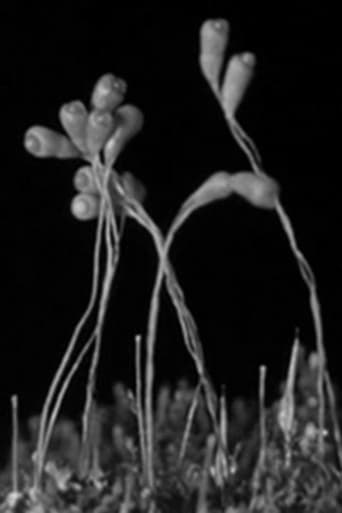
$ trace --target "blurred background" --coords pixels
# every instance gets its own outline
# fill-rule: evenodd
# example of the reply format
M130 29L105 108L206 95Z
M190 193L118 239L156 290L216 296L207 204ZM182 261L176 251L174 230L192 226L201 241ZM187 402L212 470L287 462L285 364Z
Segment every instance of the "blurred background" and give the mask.
M254 51L258 61L256 77L239 112L239 120L258 145L266 169L281 185L283 202L293 222L300 247L311 264L316 275L323 316L326 345L332 375L341 384L340 362L342 265L340 196L341 102L341 33L328 6L278 4L270 9L234 1L222 9L128 8L112 7L62 11L49 5L37 11L31 9L1 8L1 33L5 36L1 63L2 131L1 159L3 223L2 234L0 410L6 436L10 414L10 396L18 393L20 416L24 418L40 409L52 377L76 323L87 303L90 291L95 222L80 223L70 215L70 202L74 194L72 178L80 162L35 159L24 151L22 142L25 129L36 123L59 129L58 110L63 103L76 99L88 102L95 80L108 71L124 78L128 84L127 101L140 107L145 115L145 128L121 156L116 169L132 171L147 187L146 209L165 232L182 201L212 173L222 168L230 172L248 169L248 162L231 138L219 108L198 68L198 30L205 18L227 17L231 24L231 42L227 53ZM171 256L189 306L197 321L209 370L217 387L225 383L228 399L240 395L256 397L259 365L266 364L268 398L274 397L286 371L296 327L308 352L315 347L307 293L275 213L256 210L235 198L200 210L181 230ZM99 371L98 398L110 402L113 382L121 381L134 386L134 334L144 335L156 263L155 251L148 236L130 220L123 242L122 257L108 312ZM177 319L168 298L164 292L157 342L157 381L174 383L181 377L195 378L193 365L183 345ZM88 359L76 378L65 401L64 412L77 416L83 405Z

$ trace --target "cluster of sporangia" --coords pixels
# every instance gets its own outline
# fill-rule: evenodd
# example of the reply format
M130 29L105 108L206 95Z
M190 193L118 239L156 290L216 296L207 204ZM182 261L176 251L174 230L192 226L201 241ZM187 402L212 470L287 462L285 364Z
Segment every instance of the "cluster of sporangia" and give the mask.
M99 214L101 191L99 185L105 170L112 169L118 155L126 143L131 138L143 127L143 114L137 107L127 104L122 106L127 88L125 81L107 73L99 79L94 88L91 97L91 108L90 113L81 101L73 101L62 106L59 115L60 121L67 135L63 135L43 126L33 126L26 131L24 143L26 149L36 157L79 158L86 160L89 164L78 169L74 177L74 185L78 193L71 202L71 210L74 216L81 220L95 219ZM218 101L230 126L234 129L236 112L254 75L255 57L250 53L233 55L228 61L226 69L221 80L225 53L229 38L229 23L225 20L206 20L202 25L200 33L200 66L202 72ZM227 198L232 192L239 195L256 207L270 209L275 207L279 191L278 183L264 173L240 172L231 175L223 170L212 175L189 199L184 206L189 208L202 206L214 200ZM130 173L126 172L119 176L114 170L113 177L115 183L114 192L117 192L117 184L120 183L126 193L140 202L144 199L146 192L144 186Z
M127 87L125 82L111 74L105 74L96 83L91 96L91 108L89 112L84 104L78 100L64 104L59 111L59 119L67 135L62 134L43 126L33 126L26 131L23 144L28 152L37 157L52 157L62 159L81 159L87 161L89 165L84 165L77 170L74 177L74 185L78 193L73 199L71 205L71 210L76 219L85 220L96 218L99 212L100 198L99 181L100 177L99 172L95 176L95 170L111 169L120 152L128 140L134 136L143 127L143 114L136 106L128 104L122 105L126 93ZM132 186L132 175L128 173L123 173L122 180L128 187Z

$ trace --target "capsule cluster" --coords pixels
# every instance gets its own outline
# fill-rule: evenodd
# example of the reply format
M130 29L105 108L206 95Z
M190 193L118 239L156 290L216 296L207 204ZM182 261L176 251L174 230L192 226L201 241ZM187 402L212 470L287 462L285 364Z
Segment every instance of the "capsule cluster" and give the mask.
M66 134L64 134L43 126L36 125L29 128L26 132L24 138L24 145L27 151L36 157L42 158L77 159L85 160L88 164L79 168L74 175L74 185L78 193L73 199L71 205L71 210L74 216L81 220L93 219L98 216L100 200L100 192L94 168L94 161L100 162L104 169L112 168L119 154L130 139L140 131L143 125L143 115L140 109L130 104L123 104L127 88L125 81L109 73L100 77L93 88L89 110L81 101L77 100L62 105L59 112L59 120ZM129 188L138 195L138 199L142 199L145 193L141 184L129 173L122 175L122 185Z

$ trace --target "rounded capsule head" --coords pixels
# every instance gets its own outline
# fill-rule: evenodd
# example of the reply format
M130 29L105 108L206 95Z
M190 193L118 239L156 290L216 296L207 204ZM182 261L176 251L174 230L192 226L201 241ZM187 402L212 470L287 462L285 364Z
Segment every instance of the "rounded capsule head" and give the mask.
M113 75L108 73L100 77L95 86L91 98L91 102L94 108L99 110L103 110L110 111L114 110L123 102L127 89L127 85L124 80Z
M254 76L254 72L256 63L256 59L254 54L247 52L242 54L233 55L228 63L222 86L221 95L222 105L225 113L228 118L233 118L239 106L245 95L246 91Z
M219 81L224 59L225 51L228 44L229 36L229 23L224 19L209 19L203 23L200 29L200 49L199 60L201 71L211 87L215 92L219 92Z
M43 126L33 126L27 130L24 136L24 146L27 151L33 155L40 158L47 158L51 157L63 159L76 158L80 156L80 152L67 137L55 131Z
M144 118L140 109L133 105L122 105L116 112L115 119L115 130L107 142L104 149L105 161L107 165L112 165L117 157L129 140L133 137L142 129Z
M71 203L71 211L74 217L79 220L84 221L95 219L99 215L100 207L100 196L95 194L91 194L81 193L74 197Z
M76 190L80 192L87 193L98 193L98 189L95 181L94 174L92 167L86 165L79 168L76 172L73 178L73 183Z
M231 175L230 184L235 193L237 193L251 204L259 208L270 209L275 208L279 195L279 185L275 180L267 176L260 176L250 172L240 172L233 175Z
M109 112L103 112L95 110L90 113L88 120L86 134L86 143L87 149L90 155L94 155L101 151L110 135L114 129L114 120L112 116Z
M133 174L127 171L128 172L124 172L121 178L123 187L126 193L140 203L143 203L146 197L147 193L146 188L141 181L136 178Z
M82 153L86 153L86 130L88 115L87 109L81 101L76 100L65 104L60 108L59 115L60 121L64 129L74 144Z

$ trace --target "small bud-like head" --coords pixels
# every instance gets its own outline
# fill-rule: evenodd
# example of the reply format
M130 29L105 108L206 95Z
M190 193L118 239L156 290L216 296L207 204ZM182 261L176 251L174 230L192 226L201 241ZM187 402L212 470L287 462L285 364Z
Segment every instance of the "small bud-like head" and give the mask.
M76 158L80 156L80 152L67 137L55 131L43 126L33 126L26 131L24 138L24 146L27 151L33 155L40 158L46 158L53 157L61 159Z
M95 181L94 172L91 166L86 165L79 168L76 172L73 179L73 183L76 190L83 193L99 193L98 188Z
M82 221L87 221L95 218L99 215L100 207L100 196L95 194L91 194L81 193L74 197L71 203L71 211L74 217Z
M87 149L90 155L95 155L102 150L106 142L114 129L114 120L112 115L108 112L103 112L95 110L90 113L88 120L86 134L86 141Z
M116 109L123 101L127 90L127 85L124 80L113 75L109 73L102 76L97 82L92 93L91 102L94 108L101 111L112 111Z
M86 131L88 116L87 109L81 101L76 100L62 105L59 114L60 121L64 129L76 147L83 153L87 153L86 140Z
M218 94L219 90L219 86L220 74L222 69L225 52L228 43L229 35L229 25L227 21L223 19L208 19L202 25L200 31L200 50L199 61L202 72L204 76L215 93Z
M116 110L115 121L115 129L113 133L106 144L104 149L105 161L107 165L112 165L115 161L117 157L129 140L137 134L142 129L144 118L140 109L133 105L126 104Z
M254 54L246 52L246 53L235 55L232 56L228 63L222 86L221 95L222 106L225 113L229 119L233 118L240 104L243 99L247 89L253 78L256 61Z

